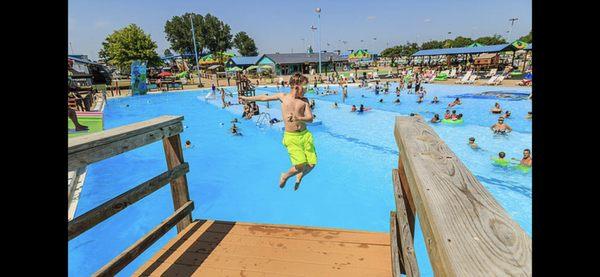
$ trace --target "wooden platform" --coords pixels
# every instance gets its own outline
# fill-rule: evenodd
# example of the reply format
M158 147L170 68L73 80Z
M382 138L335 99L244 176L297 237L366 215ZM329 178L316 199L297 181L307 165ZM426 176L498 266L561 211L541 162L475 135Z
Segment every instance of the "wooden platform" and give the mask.
M133 276L392 276L390 240L389 233L382 233L281 225L274 225L200 220L192 223L161 249L145 264L135 272Z

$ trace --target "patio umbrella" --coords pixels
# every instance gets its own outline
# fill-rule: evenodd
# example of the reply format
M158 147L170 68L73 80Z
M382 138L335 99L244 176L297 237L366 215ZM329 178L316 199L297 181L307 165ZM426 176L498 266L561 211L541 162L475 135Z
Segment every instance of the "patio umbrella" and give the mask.
M264 69L271 69L272 67L268 65L262 65L260 66L259 67L259 68Z
M242 71L243 69L239 67L235 66L236 67L228 68L227 67L226 71Z
M164 71L159 74L157 75L160 77L168 77L174 75L170 72L168 71Z
M247 70L250 71L248 70L253 70L258 68L259 67L254 65L252 66L251 66L245 69Z

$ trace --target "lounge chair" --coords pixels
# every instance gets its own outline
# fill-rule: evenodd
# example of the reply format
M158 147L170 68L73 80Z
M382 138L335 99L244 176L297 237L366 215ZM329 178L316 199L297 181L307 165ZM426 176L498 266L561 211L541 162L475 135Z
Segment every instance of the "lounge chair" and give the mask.
M532 84L532 73L530 72L525 75L523 80L518 83L517 84L521 86L531 86Z
M467 71L463 77L459 80L454 83L459 84L463 84L467 82L471 76L472 72L473 71Z
M449 75L446 77L451 78L456 78L456 74L457 72L456 68L452 68L452 70L451 70Z
M504 75L500 75L494 82L492 85L501 85L501 84L505 77Z
M474 84L474 83L478 76L474 74L472 75L471 75L467 81L462 84Z
M489 73L484 76L486 77L491 77L495 76L497 72L497 68L492 68L494 69L491 69Z
M493 85L498 77L500 76L497 75L495 75L491 77L486 83L486 85Z

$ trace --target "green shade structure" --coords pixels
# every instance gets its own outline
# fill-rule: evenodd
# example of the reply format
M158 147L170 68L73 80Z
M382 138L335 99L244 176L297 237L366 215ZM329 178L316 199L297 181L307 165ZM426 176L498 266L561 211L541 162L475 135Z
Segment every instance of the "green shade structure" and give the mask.
M258 68L258 66L254 65L252 66L251 66L245 69L248 70L253 70Z
M528 44L522 41L518 40L517 40L510 44L518 50L521 50L526 48Z

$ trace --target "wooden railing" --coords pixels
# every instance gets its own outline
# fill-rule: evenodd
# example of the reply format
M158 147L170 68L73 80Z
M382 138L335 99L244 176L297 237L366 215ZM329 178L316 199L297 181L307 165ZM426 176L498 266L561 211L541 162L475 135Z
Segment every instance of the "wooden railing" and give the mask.
M68 239L71 240L88 230L169 183L171 184L171 191L175 212L148 233L95 273L94 276L113 276L125 267L173 227L176 225L179 233L192 222L191 213L194 208L194 203L189 198L186 174L189 170L189 165L184 162L181 142L179 134L183 131L182 116L163 116L149 120L70 139L68 145L68 170L76 169L111 157L157 141L162 139L168 170L81 215L68 223Z
M392 259L394 276L404 273L408 276L419 276L413 244L415 216L419 216L419 220L432 268L436 276L532 276L532 254L531 239L518 224L510 216L420 116L396 118L394 134L399 150L398 168L392 171L397 212L392 212L391 221Z

